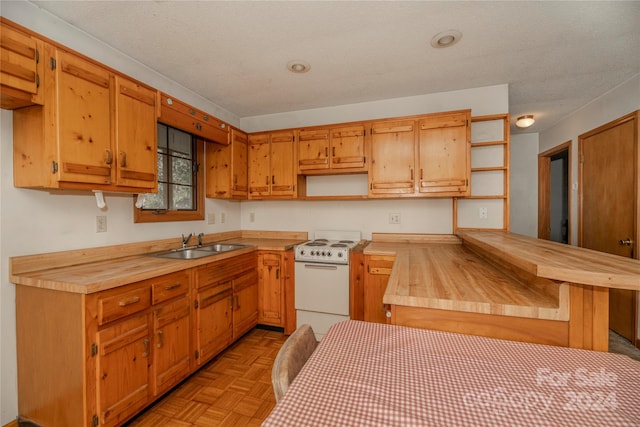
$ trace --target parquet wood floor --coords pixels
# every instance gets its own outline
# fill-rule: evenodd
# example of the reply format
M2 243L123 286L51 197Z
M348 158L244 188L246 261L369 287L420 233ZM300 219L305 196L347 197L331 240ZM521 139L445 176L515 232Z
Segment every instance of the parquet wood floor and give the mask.
M272 365L278 351L286 339L283 333L261 329L254 329L247 334L160 400L126 425L130 427L198 427L221 426L259 426L276 404L271 381Z

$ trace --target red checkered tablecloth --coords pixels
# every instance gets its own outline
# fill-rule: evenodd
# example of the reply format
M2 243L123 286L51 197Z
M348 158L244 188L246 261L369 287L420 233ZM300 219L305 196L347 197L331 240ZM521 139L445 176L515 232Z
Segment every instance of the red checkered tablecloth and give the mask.
M262 426L507 426L640 426L640 362L622 355L500 340L435 331L355 321L346 321L333 326L320 343L284 396Z

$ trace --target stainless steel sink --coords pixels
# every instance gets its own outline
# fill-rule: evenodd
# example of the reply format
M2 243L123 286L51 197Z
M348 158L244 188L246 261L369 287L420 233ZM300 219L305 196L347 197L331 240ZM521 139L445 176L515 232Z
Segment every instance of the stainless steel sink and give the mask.
M198 247L183 248L147 254L150 256L160 258L179 259L196 259L241 249L248 247L247 245L225 244L212 244Z

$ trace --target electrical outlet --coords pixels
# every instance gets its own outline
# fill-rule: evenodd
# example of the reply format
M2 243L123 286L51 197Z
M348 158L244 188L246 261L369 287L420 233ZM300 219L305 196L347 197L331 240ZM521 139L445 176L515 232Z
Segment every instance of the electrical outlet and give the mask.
M226 218L226 214L224 212L220 214L220 224L225 223Z
M208 223L209 224L215 224L215 213L210 213L207 215Z
M256 222L255 221L255 213L253 212L252 211L249 215L249 221L252 223Z
M107 217L105 216L96 216L96 232L106 232L107 230Z
M400 213L393 213L389 214L389 223L392 224L400 224L401 222L401 217Z
M479 208L479 218L482 219L487 219L488 217L488 210L486 207L483 207Z

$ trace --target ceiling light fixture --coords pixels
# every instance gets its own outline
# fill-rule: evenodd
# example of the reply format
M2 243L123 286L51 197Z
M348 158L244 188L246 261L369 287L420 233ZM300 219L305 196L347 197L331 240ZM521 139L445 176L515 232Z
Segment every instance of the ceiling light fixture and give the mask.
M462 37L462 32L455 30L448 30L439 33L434 36L431 40L431 46L435 48L443 48L450 47L457 43Z
M522 128L527 128L534 124L535 120L533 115L525 115L517 118L516 122L516 126Z
M307 62L296 60L287 63L287 69L292 72L295 73L299 74L308 72L310 70L310 66Z

